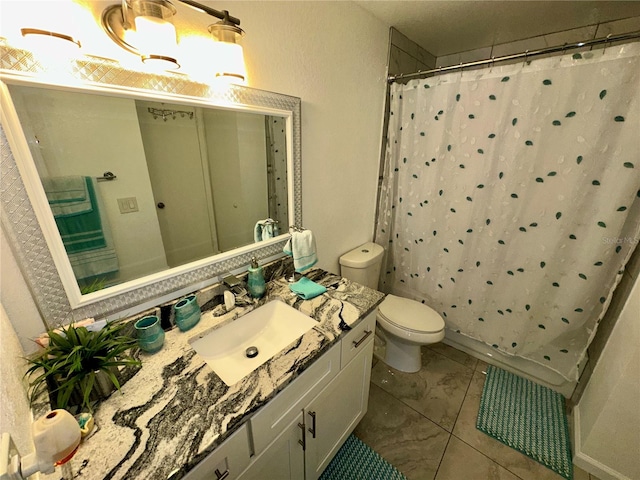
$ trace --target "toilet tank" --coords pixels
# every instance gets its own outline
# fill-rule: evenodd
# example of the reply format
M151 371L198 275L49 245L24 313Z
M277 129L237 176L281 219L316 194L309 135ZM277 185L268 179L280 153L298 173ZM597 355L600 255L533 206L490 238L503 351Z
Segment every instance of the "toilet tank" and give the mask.
M384 251L381 246L371 242L362 245L342 255L339 260L341 267L341 274L343 277L373 289L377 289Z

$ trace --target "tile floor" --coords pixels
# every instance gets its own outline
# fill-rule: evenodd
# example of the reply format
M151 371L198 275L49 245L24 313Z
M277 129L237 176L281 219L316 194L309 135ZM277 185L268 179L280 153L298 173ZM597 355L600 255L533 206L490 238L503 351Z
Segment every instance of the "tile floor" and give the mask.
M375 360L372 372L368 412L354 432L361 439L402 472L410 480L561 480L562 477L531 459L477 430L475 426L487 364L440 342L422 349L422 370L414 374L408 374L391 369L384 362ZM586 472L574 466L574 480L598 480Z

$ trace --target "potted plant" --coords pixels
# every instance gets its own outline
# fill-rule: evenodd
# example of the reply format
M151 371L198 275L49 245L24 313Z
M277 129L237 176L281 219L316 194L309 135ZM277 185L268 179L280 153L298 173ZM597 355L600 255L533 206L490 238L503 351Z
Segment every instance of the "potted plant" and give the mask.
M30 398L32 403L48 388L52 407L67 409L75 403L82 410L92 411L92 404L101 385L105 384L120 391L120 384L117 373L120 366L140 366L140 362L132 357L129 351L136 343L136 339L126 333L126 329L131 328L128 324L120 320L109 322L100 331L90 331L85 327L77 327L72 324L57 332L53 330L48 331L49 345L27 360L31 365L24 376L29 376Z

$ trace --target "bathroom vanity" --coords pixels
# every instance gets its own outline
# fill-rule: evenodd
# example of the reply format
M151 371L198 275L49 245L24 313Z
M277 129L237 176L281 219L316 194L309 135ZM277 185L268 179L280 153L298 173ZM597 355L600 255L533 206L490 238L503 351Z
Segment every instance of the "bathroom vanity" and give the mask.
M163 349L154 355L142 354L143 367L122 388L122 395L115 393L98 407L95 413L97 428L83 442L68 466L58 467L56 478L70 478L81 473L83 478L144 479L156 478L219 479L251 479L266 478L317 479L367 410L375 321L375 309L385 296L381 293L321 270L313 270L309 276L329 289L326 293L311 300L302 300L290 291L284 278L269 282L266 296L251 307L240 307L219 316L205 309L199 325L184 333L175 328L167 333ZM318 325L234 385L227 386L192 348L188 340L220 327L277 298L316 320Z

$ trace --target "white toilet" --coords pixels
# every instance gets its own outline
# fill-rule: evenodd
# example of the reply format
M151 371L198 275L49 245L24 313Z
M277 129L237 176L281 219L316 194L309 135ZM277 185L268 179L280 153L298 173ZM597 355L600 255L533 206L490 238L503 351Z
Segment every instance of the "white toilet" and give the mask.
M421 346L441 341L445 335L445 324L443 319L435 310L417 301L388 294L384 301L379 305L377 313L377 332L386 342L386 351L384 357L384 362L394 369L411 373L419 371L421 367ZM377 289L384 251L381 246L371 242L360 246L340 257L341 275L350 280L361 284L373 289Z

